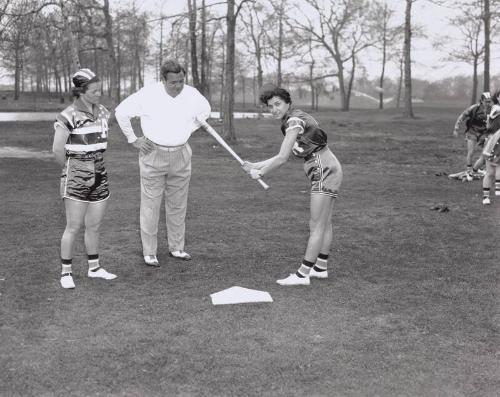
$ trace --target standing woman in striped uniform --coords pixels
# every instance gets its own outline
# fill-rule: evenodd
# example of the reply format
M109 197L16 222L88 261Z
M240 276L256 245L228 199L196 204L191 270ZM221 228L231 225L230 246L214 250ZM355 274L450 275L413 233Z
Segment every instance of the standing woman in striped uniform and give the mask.
M107 147L109 111L100 103L101 85L96 75L90 69L81 69L72 76L74 102L59 114L54 125L55 132L53 146L53 152L57 161L63 168L61 177L60 192L65 206L66 218L66 226L61 241L61 253L62 269L60 281L62 288L75 288L72 272L73 249L76 237L83 225L85 229L84 240L88 258L88 277L111 280L117 277L99 266L99 229L104 215L109 194L107 173L104 165L103 154Z
M255 163L245 162L243 168L255 179L262 177L285 163L291 154L304 160L304 171L311 183L310 206L310 232L303 260L296 272L283 279L277 280L279 285L310 285L310 277L327 279L327 263L333 237L332 222L332 215L334 202L341 184L343 175L340 163L328 147L326 133L320 128L318 123L312 116L301 110L292 107L292 102L289 92L282 88L275 87L264 91L260 97L261 102L269 107L273 117L281 121L281 131L284 136L279 153L275 156L266 160Z

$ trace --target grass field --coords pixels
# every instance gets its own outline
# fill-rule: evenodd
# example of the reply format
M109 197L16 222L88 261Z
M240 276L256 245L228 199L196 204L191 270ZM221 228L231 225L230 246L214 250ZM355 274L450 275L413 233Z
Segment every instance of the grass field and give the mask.
M192 136L193 166L187 221L187 249L194 257L188 264L168 259L164 225L161 221L160 269L151 269L142 264L139 234L139 183L137 157L114 124L106 157L112 193L102 232L101 264L119 275L113 282L87 279L82 236L76 248L74 266L76 289L70 292L59 287L59 240L64 227L64 211L58 196L59 167L51 160L0 158L2 249L0 272L1 396L468 396L498 396L500 388L500 319L499 270L500 200L486 208L482 207L480 182L460 183L435 173L461 171L465 155L464 141L450 136L459 109L416 108L417 120L403 120L395 110L315 113L329 134L330 145L343 165L345 178L334 216L335 232L329 280L313 280L310 287L281 287L274 282L296 269L303 255L308 229L308 185L299 160L293 160L265 180L273 187L267 193L245 175L232 158L202 131ZM275 120L237 120L238 143L233 147L244 159L257 160L275 154L282 138ZM46 150L51 147L52 123L1 123L0 145ZM269 291L274 303L212 306L209 294L236 285ZM449 212L430 211L435 204L448 204Z

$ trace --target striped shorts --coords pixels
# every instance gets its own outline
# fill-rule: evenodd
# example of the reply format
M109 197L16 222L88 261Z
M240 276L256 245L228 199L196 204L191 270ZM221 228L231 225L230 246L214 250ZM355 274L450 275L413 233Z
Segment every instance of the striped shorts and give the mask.
M328 195L336 198L343 178L342 168L338 160L328 147L325 147L317 152L313 153L306 158L304 165L304 170L311 183L311 194L319 194Z
M91 152L81 154L69 153L61 174L60 191L61 197L85 202L97 202L105 200L109 197L108 175L104 165L103 155L102 152Z

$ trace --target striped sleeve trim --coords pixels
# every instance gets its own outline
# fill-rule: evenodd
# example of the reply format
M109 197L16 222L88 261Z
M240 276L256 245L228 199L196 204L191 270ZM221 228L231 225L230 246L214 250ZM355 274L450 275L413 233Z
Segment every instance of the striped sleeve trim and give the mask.
M102 127L99 123L99 125L93 125L81 127L77 128L72 131L72 134L77 135L82 135L92 133L101 133L102 131Z

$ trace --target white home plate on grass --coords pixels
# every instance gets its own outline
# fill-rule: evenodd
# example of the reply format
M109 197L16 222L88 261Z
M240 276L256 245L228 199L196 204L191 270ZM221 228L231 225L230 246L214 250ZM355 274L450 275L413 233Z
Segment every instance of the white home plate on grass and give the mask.
M234 304L247 303L274 302L271 296L268 292L255 290L237 286L234 286L216 293L211 294L210 296L214 305Z

